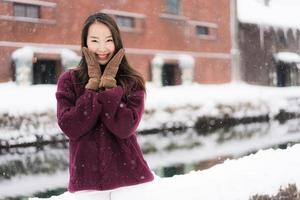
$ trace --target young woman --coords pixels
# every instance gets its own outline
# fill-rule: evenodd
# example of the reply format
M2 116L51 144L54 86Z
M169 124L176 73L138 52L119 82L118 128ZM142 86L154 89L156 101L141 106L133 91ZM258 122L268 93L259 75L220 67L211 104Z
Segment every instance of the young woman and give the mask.
M143 78L128 63L125 54L119 30L114 20L106 14L101 13L97 13L88 17L83 26L81 37L81 43L83 54L78 68L64 72L59 78L56 95L57 101L57 117L59 126L69 139L69 168L70 176L68 188L69 192L73 192L85 190L109 190L120 187L145 183L153 180L153 175L144 159L136 138L136 131L142 116L144 109L145 86Z

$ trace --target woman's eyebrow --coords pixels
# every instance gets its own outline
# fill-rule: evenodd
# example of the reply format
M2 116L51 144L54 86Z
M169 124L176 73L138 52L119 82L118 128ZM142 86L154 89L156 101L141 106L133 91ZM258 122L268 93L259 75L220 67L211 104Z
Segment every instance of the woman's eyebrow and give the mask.
M98 39L98 37L94 36L89 36L89 37L94 39Z
M90 36L90 38L94 38L98 39L98 37L96 36ZM110 36L106 36L106 38L109 38L113 36L111 34Z

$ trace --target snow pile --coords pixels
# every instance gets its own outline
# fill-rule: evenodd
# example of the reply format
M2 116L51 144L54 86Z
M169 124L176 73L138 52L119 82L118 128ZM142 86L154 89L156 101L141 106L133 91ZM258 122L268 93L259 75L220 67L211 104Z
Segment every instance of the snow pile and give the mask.
M0 83L0 95L5 98L2 99L0 105L0 113L7 113L10 115L22 115L30 113L40 113L44 112L48 110L56 110L56 101L55 97L56 85L44 84L46 85L34 85L26 86L18 85L14 82L9 82L5 83Z
M294 102L295 105L288 104L293 100L300 98L300 92L299 87L287 87L283 88L259 86L244 84L235 84L203 85L195 83L177 86L160 87L156 87L150 83L147 83L147 92L144 119L146 122L149 115L153 115L151 121L154 123L159 123L159 121L170 121L170 117L177 116L175 112L184 112L185 109L188 109L187 113L180 113L187 116L193 110L197 116L221 116L228 114L235 117L244 116L248 116L263 115L269 112L271 119L275 115L279 113L280 109L291 111L296 107L291 108L291 106L297 106L298 102ZM56 85L43 85L19 86L12 82L0 84L0 95L4 97L0 104L0 113L6 113L13 116L35 113L44 113L50 110L55 112L56 108L56 99L55 97ZM233 110L224 108L229 105ZM190 115L189 118L194 118L196 115ZM300 111L299 108L295 111Z
M295 183L299 189L300 183L300 173L299 169L300 163L300 159L296 159L300 152L300 145L295 145L285 150L275 150L271 149L259 152L242 158L237 160L228 160L207 170L199 171L193 171L185 175L177 175L173 177L157 179L153 182L139 185L121 188L112 191L111 195L112 199L116 200L120 199L124 200L128 199L133 200L163 200L168 199L177 200L188 199L186 200L199 199L220 200L247 199L255 194L267 194L272 195L276 194L281 186L287 187L289 183ZM108 196L107 192L91 191L92 192L66 193L59 196L53 196L48 200L81 200L90 199L88 200L98 199L102 196ZM39 198L30 198L34 200Z
M57 125L56 118L56 103L55 94L56 86L52 85L36 85L32 86L18 85L12 82L0 84L0 95L4 97L0 104L0 116L1 120L0 125L0 145L5 145L9 144L11 145L18 144L35 142L43 136L43 140L49 140L53 137L62 138L58 134L62 132Z
M300 0L238 0L237 3L238 18L240 22L254 24L258 24L262 26L269 26L281 28L285 29L288 28L296 29L300 30L300 11L299 13L300 5ZM269 2L267 4L264 2Z

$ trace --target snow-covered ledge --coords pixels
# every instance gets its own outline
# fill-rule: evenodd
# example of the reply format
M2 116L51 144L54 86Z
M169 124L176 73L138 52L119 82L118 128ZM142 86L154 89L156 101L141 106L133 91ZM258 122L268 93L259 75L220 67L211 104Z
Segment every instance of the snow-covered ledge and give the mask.
M300 55L296 53L292 52L279 52L275 54L274 53L274 57L276 61L281 61L287 63L300 63Z
M80 58L79 57L74 51L68 49L62 48L41 47L33 46L25 46L23 47L18 49L13 52L11 57L15 64L16 72L16 83L20 85L31 85L33 81L33 65L34 55L35 53L54 54L59 54L61 58L62 65L65 69L70 67L75 63L73 62L78 62Z
M153 83L157 86L162 86L162 67L166 62L166 60L177 60L181 69L182 75L181 73L182 83L185 84L192 83L193 79L194 70L195 64L195 58L190 55L186 54L182 54L168 53L170 54L164 53L160 53L155 55L153 59L151 60L152 70L152 77Z

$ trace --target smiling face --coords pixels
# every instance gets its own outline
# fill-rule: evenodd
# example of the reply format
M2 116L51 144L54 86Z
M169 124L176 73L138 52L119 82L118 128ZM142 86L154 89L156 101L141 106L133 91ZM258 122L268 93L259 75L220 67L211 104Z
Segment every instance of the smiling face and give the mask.
M114 54L115 50L115 46L111 31L110 30L107 26L102 23L96 22L89 27L87 37L87 45L88 49L95 53L99 64L104 65L108 63L108 62Z

